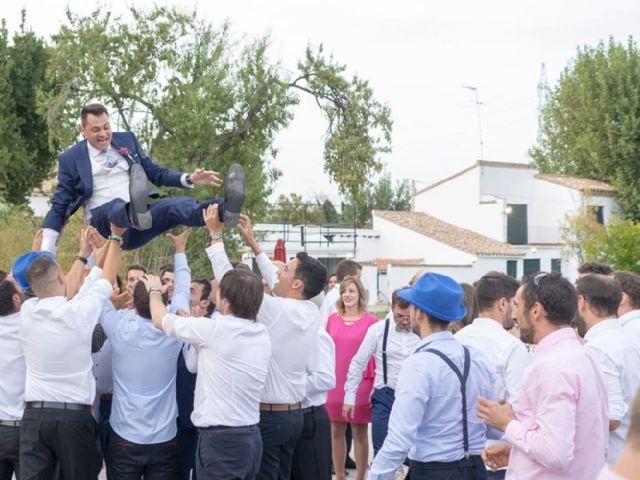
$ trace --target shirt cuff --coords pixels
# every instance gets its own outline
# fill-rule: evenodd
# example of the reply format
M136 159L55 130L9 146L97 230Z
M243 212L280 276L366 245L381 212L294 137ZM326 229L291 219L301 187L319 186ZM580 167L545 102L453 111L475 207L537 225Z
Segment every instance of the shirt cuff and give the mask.
M161 324L162 324L163 330L167 335L171 335L173 332L176 320L176 316L173 314L166 314L163 318Z
M510 421L505 430L504 438L511 444L517 444L524 436L525 432L525 428L522 423L517 420Z
M57 241L59 237L60 233L55 230L48 228L43 228L43 236L41 248L41 251L46 251L51 253L55 255L57 248Z
M194 188L194 185L187 182L187 180L186 180L188 175L187 173L183 173L180 179L182 185L186 188Z
M218 242L213 244L212 244L208 247L205 250L207 254L211 257L213 255L217 253L223 253L225 252L224 248L224 244L222 242Z

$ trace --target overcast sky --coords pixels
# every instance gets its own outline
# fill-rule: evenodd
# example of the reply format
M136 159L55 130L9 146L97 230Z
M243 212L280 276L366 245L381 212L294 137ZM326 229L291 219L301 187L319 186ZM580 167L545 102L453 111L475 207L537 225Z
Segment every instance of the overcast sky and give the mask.
M640 2L636 0L529 0L441 1L397 0L392 1L332 0L317 2L285 0L203 1L176 0L168 3L197 9L201 17L217 25L229 18L234 34L254 36L270 32L273 41L272 56L293 70L307 44L321 44L352 72L369 80L377 98L391 106L393 122L393 152L384 159L394 178L416 179L419 188L471 164L480 157L478 119L473 92L461 87L467 85L478 88L484 147L484 159L515 162L528 162L527 150L535 141L537 125L537 88L542 62L546 64L548 81L552 87L578 46L596 44L612 35L620 41L637 34L640 23ZM337 191L322 170L322 141L325 123L313 101L305 100L300 106L290 127L279 134L276 144L280 151L275 163L283 172L275 193L297 192L310 199L319 194L337 199ZM87 14L97 3L85 0L18 0L4 2L0 15L6 18L10 31L18 27L21 7L27 7L27 23L37 33L46 37L56 31L63 20L66 4L74 13ZM129 4L142 7L160 3L149 0L123 1L101 3L117 13L123 12Z

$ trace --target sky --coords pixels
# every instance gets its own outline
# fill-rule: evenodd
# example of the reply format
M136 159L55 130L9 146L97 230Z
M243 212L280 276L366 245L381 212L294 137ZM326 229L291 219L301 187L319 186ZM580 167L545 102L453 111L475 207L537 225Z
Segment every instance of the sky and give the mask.
M417 188L421 188L470 165L481 158L479 122L481 126L484 153L482 159L509 162L528 162L527 152L536 140L538 99L537 88L543 62L551 89L580 46L594 45L610 36L623 43L631 34L637 38L640 21L640 3L636 0L483 0L430 1L426 0L326 0L319 2L284 0L203 1L114 0L100 3L118 15L132 5L141 8L164 3L198 10L199 16L217 26L229 19L234 35L253 37L269 33L272 41L271 57L292 70L308 45L321 45L352 73L368 80L378 100L389 105L394 123L391 153L383 157L387 169L395 179L415 180ZM279 153L273 164L284 173L275 186L274 196L296 192L311 201L318 197L339 198L336 187L322 169L323 138L326 122L312 99L304 97L290 126L278 134L276 144ZM46 38L59 29L67 5L75 14L88 14L97 6L96 2L83 0L16 0L4 3L0 15L6 19L10 32L18 27L22 7L27 8L27 24L38 34ZM474 92L462 86L475 86L480 103L480 123Z

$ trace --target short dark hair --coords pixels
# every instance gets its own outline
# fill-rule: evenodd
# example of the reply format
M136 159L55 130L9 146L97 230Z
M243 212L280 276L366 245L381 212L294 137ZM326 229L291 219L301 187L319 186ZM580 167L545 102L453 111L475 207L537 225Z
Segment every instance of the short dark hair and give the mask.
M255 321L264 296L262 282L259 277L249 270L241 269L236 269L238 268L227 271L220 282L219 292L221 299L225 299L229 302L229 306L232 314L237 317Z
M87 117L90 114L96 116L100 116L104 114L109 115L107 108L103 105L99 103L91 103L84 106L81 110L80 116L82 126L86 125Z
M131 270L138 270L144 272L145 274L148 273L148 270L143 266L139 264L130 264L127 268L126 272L127 276L128 274Z
M619 282L613 277L597 274L588 274L577 279L576 284L577 295L582 297L589 303L594 314L600 317L605 317L616 316L617 312L622 296L622 290Z
M392 291L392 297L391 308L397 306L400 308L404 309L409 307L410 305L409 303L399 297L397 293L399 289Z
M478 308L480 312L486 311L492 309L495 303L502 298L509 300L513 298L520 285L517 280L501 272L491 271L486 274L474 283L475 293L478 303Z
M338 283L342 282L346 277L353 276L357 276L358 272L362 270L362 266L358 263L352 260L348 259L342 259L337 265L335 275Z
M444 331L448 330L451 322L443 320L439 318L427 313L423 311L427 317L428 323L432 331Z
M6 271L0 270L0 282L4 281L7 277L8 275Z
M34 260L28 268L26 276L30 286L34 293L38 296L38 291L49 291L50 283L53 280L54 270L57 275L58 268L57 263L51 258L47 256L40 256Z
M305 252L299 252L296 256L299 262L295 271L294 278L301 280L304 284L304 288L302 294L305 299L311 299L320 293L324 288L327 283L327 269L318 260L310 256Z
M6 316L11 314L16 313L13 302L13 296L19 293L14 283L10 280L6 278L0 282L0 316Z
M522 293L526 309L528 310L532 308L535 302L539 302L545 309L549 322L555 325L571 325L576 315L577 307L577 295L576 290L569 280L565 278L559 273L541 273L529 276L525 281Z
M614 272L614 276L620 284L622 292L628 295L631 306L635 309L640 309L640 276L632 272L624 271Z
M162 277L166 272L174 273L174 265L170 263L164 265L160 268L160 272L159 276Z
M252 272L251 267L250 267L246 264L243 262L240 261L236 262L231 262L232 267L235 269L244 269Z
M146 319L151 319L150 304L150 296L145 284L140 281L135 284L133 295L133 303L136 311L139 316ZM162 296L163 303L166 305L168 304L167 296L165 292Z
M594 261L592 262L586 262L582 264L578 267L578 273L584 275L589 274L593 274L610 275L614 272L611 266L605 263L601 262Z
M212 288L209 280L208 280L204 278L199 278L201 279L194 279L193 278L192 283L197 283L203 286L201 297L200 295L200 300L208 300L209 295L211 294Z

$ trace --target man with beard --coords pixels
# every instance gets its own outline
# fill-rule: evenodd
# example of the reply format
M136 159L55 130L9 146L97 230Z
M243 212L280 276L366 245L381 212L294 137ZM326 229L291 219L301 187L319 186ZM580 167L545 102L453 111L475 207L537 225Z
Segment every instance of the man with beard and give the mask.
M628 333L632 333L633 335L640 336L640 276L632 272L621 271L614 273L614 276L621 286L622 292L622 298L617 313L618 317L623 328Z
M482 398L478 400L478 414L489 425L505 432L505 439L511 443L489 445L483 453L483 459L490 468L494 469L508 465L506 477L521 480L595 479L605 462L609 427L607 407L607 387L596 363L581 345L571 325L577 311L577 294L572 284L558 273L539 273L526 281L518 290L515 297L516 314L523 342L536 344L536 356L524 375L518 406L515 411L510 403L501 404Z
M578 314L576 318L578 333L585 339L585 347L592 356L604 374L608 389L609 415L609 452L607 460L609 464L614 464L622 453L631 418L630 408L636 391L640 386L640 345L636 339L625 331L616 315L622 296L621 286L614 277L595 274L591 274L579 278L576 283L578 298Z
M514 326L512 302L519 285L518 281L502 273L496 272L490 272L474 283L480 316L453 336L464 345L471 346L483 353L493 368L496 376L495 392L498 402L508 402L515 406L520 393L522 379L526 368L530 362L530 357L523 342L507 332ZM487 473L490 478L504 478L505 470Z
M428 272L415 282L412 287L399 290L398 297L410 304L411 328L421 339L415 352L405 360L400 371L387 436L382 447L374 459L368 480L394 480L397 469L408 455L412 480L487 479L487 474L480 455L486 441L487 428L476 414L474 406L479 396L493 396L494 376L491 368L481 354L455 340L448 328L450 322L463 318L466 313L461 286L448 276Z
M345 386L345 395L343 411L343 416L347 419L352 418L355 408L356 393L371 357L374 356L376 366L374 388L371 398L372 416L372 441L375 455L381 447L387 434L389 418L394 400L394 394L400 369L405 359L414 352L418 345L420 338L411 331L410 314L410 305L397 296L397 290L392 293L392 302L391 311L385 320L369 328L365 337L350 365Z

